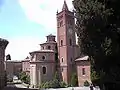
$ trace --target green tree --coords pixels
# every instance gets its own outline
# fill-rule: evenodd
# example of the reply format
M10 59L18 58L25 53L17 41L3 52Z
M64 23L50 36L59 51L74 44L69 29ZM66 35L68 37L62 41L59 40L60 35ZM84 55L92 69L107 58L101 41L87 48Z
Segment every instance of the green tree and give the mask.
M9 54L7 55L6 56L6 60L11 60L11 55Z
M75 73L73 73L71 77L71 84L73 87L78 86L78 81L77 74Z
M26 72L21 72L19 76L20 76L20 80L27 84L31 83L30 82L30 76L25 73Z
M54 76L53 80L41 83L40 88L55 88L66 87L68 85L64 82L62 82L60 81L58 72L56 72Z
M67 85L63 80L61 83L60 81L60 86L61 88L65 88Z
M49 82L45 82L43 88L51 88L53 86L49 84L52 84Z
M89 82L87 80L84 82L84 86L89 86Z
M76 24L76 32L78 37L78 41L82 54L87 55L90 57L91 65L91 79L93 83L99 85L102 90L104 85L105 89L106 90L111 90L109 89L115 90L118 88L120 88L120 75L119 77L120 71L120 48L120 10L119 12L120 6L120 0L74 0L73 3L75 10Z
M59 88L60 86L60 79L59 74L56 70L53 80L52 84L53 82L53 87L55 88Z

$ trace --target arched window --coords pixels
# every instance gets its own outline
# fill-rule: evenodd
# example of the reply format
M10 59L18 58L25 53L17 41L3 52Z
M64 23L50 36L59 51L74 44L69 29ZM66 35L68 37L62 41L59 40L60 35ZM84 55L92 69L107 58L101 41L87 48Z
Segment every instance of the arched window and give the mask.
M46 74L46 67L42 67L43 74Z
M51 49L51 46L48 46L48 49Z
M63 62L64 59L62 57L61 61Z
M42 48L44 49L44 45Z
M62 73L63 72L63 68L61 68Z
M70 47L72 44L72 40L70 38L69 41Z
M82 68L82 75L85 75L85 68Z
M71 61L72 63L72 59L71 57Z
M42 60L46 59L45 58L45 56L42 56Z
M63 46L63 40L61 40L61 46Z

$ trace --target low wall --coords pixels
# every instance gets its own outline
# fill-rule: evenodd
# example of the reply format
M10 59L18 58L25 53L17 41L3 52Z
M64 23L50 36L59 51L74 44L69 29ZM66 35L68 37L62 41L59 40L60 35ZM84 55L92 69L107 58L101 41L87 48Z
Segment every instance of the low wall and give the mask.
M88 87L70 87L66 88L60 88L52 89L54 88L46 89L39 89L42 90L90 90L90 88ZM101 89L94 88L94 90L99 90Z

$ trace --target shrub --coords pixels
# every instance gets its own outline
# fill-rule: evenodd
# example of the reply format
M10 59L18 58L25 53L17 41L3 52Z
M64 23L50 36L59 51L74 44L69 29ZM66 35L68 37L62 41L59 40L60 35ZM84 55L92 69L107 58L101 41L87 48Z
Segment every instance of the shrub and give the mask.
M7 78L7 82L13 82L13 79L8 77Z
M50 82L45 82L43 86L43 88L50 88L51 86L50 87Z
M44 83L41 83L39 87L39 88L43 88L44 87Z
M78 86L78 81L77 74L75 73L73 73L71 79L71 86Z
M30 76L25 73L26 72L21 72L19 76L20 76L20 80L27 84L31 83L30 82Z
M74 87L70 84L67 84L66 87Z
M87 80L84 82L84 86L89 86L90 85L88 81Z
M60 87L63 88L64 88L68 85L66 83L62 81L61 83L60 81Z
M55 83L52 81L46 81L48 82L44 82L40 84L40 88L51 88L55 87Z
M54 80L46 82L45 82L41 84L39 88L63 88L67 87L67 84L64 82L58 82L58 80Z
M54 76L53 80L45 82L43 82L40 86L40 88L55 88L66 87L68 85L64 82L60 82L59 75L57 71Z

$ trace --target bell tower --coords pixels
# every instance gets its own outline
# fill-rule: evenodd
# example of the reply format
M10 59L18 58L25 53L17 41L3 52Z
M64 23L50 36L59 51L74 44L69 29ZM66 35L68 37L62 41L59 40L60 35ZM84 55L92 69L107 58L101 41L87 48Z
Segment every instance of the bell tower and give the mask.
M75 70L73 70L75 59L75 55L74 57L75 52L74 48L76 44L75 32L74 30L75 26L74 13L70 11L69 11L68 7L66 3L66 1L64 1L63 7L61 12L57 12L57 34L58 50L58 56L60 64L60 69L61 69L60 71L62 76L62 80L66 83L69 84L71 79L70 80L73 71Z

